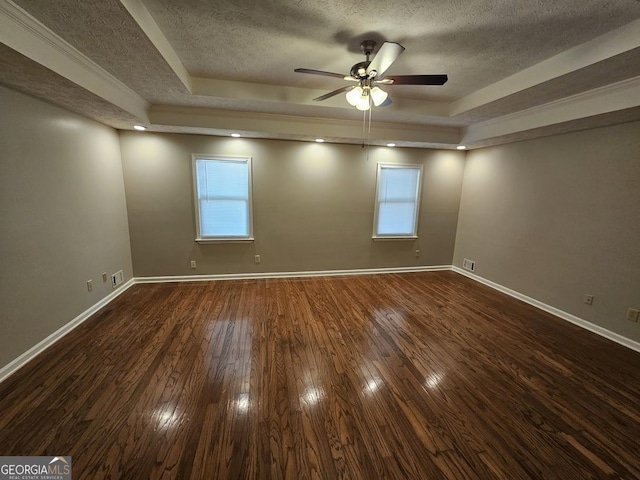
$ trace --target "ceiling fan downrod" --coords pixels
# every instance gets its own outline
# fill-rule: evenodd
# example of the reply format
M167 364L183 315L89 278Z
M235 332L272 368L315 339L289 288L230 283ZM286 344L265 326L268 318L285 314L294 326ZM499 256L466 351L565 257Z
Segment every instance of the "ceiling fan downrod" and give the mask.
M362 51L366 57L366 61L370 63L370 57L377 44L375 41L371 40L364 40L360 45Z

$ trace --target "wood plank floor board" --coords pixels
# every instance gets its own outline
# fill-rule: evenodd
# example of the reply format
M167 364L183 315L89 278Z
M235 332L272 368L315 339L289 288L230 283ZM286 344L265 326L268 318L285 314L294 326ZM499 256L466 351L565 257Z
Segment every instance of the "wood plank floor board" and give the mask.
M571 479L640 478L640 355L451 271L369 276L274 279L135 285L0 385L0 455L73 455L74 478L153 479L334 479Z

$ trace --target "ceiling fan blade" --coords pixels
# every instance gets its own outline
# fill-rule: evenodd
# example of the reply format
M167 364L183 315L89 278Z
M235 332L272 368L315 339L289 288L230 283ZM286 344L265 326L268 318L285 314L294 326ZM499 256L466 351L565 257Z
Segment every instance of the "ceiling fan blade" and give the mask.
M392 42L385 42L381 47L367 68L367 73L376 72L375 77L382 77L384 73L395 61L402 53L405 49L402 45Z
M447 81L449 77L445 74L437 74L433 75L406 75L388 76L383 80L391 80L393 85L444 85Z
M345 79L345 75L337 73L323 71L311 69L301 68L296 68L293 72L301 73L318 75L327 76L335 78Z
M341 93L346 92L356 87L352 85L348 85L339 89L337 89L333 91L319 97L313 99L313 101L322 101L332 97Z

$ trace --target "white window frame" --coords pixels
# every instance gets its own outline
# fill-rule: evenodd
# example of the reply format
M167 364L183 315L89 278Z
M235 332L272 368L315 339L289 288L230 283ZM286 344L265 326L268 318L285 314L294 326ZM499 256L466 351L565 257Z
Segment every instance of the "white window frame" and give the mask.
M423 172L423 165L419 164L406 164L384 163L378 163L377 168L376 188L375 197L375 207L372 239L377 240L413 240L418 238L418 226L419 212L421 201L422 180ZM379 201L379 192L381 180L381 175L382 169L394 169L396 168L410 168L418 170L418 176L416 198L416 206L413 224L414 228L410 235L404 234L390 234L378 235L377 231L378 227Z
M192 169L193 187L195 215L196 235L195 241L202 244L211 243L221 243L225 242L234 243L254 242L253 231L252 170L252 157L248 156L234 156L222 155L200 154L192 154ZM246 163L248 168L248 231L248 235L244 236L202 236L200 226L200 205L198 192L197 171L196 164L197 160L218 160L222 161Z

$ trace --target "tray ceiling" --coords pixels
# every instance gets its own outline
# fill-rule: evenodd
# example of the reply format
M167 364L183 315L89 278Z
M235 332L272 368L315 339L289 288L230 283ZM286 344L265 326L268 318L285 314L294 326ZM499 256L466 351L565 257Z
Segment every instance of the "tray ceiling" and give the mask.
M151 130L219 134L239 129L255 136L303 140L320 135L339 141L357 141L363 117L339 95L321 104L311 99L347 84L341 80L293 73L298 66L347 74L352 64L364 60L358 44L365 39L400 42L407 50L389 70L390 74L448 73L450 81L443 87L390 86L386 88L394 104L373 109L372 118L377 130L370 143L390 141L409 146L455 147L459 143L480 146L600 125L606 117L612 122L636 120L640 97L640 3L636 0L539 0L531 2L472 0L444 1L403 0L372 5L356 1L308 0L242 0L211 2L191 0L56 0L0 0L0 27L5 69L0 70L0 82L119 128L131 128L129 117L148 125ZM65 64L70 56L85 69L79 73ZM559 102L567 106L556 119L540 113L557 111ZM342 136L330 127L332 119L345 132ZM20 76L7 63L20 61ZM624 94L628 100L620 105L619 97ZM80 88L87 91L82 95L73 92ZM272 127L280 122L281 132Z

